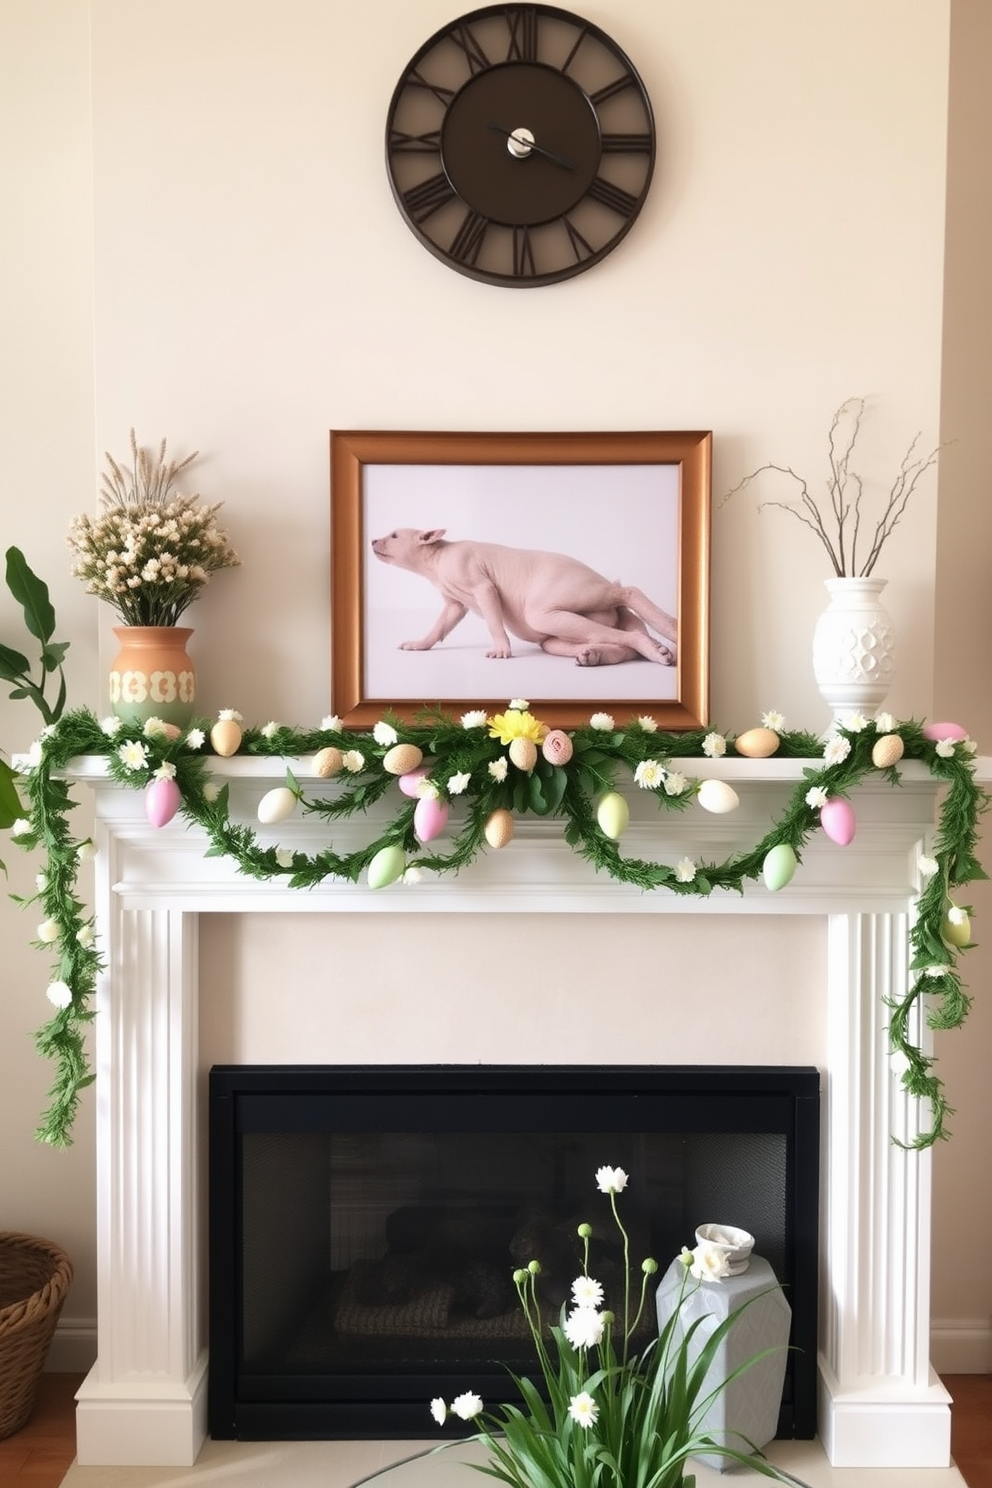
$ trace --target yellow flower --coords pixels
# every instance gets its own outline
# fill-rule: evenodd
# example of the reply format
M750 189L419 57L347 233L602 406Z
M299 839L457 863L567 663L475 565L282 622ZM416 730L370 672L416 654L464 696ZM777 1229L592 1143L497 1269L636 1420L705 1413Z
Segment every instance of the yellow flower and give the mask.
M548 732L548 726L537 719L528 711L509 709L504 713L495 715L489 723L489 736L498 739L504 745L508 745L516 738L527 738L540 745Z

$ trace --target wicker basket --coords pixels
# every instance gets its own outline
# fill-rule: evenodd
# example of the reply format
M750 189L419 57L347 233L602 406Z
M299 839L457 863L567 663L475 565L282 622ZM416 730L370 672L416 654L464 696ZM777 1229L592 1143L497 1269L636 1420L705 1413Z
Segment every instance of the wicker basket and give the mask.
M27 1423L34 1406L42 1370L72 1277L72 1265L67 1255L51 1241L15 1232L0 1232L0 1440L13 1434Z

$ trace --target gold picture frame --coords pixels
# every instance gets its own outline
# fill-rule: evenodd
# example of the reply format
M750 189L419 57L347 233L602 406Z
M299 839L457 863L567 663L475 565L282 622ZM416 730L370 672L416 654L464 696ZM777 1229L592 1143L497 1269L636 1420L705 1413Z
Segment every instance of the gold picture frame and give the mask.
M521 696L549 726L568 728L587 722L593 712L607 711L618 724L649 714L663 729L688 730L708 723L708 631L712 437L710 432L483 433L332 430L330 435L331 521L332 709L347 727L366 729L386 714L411 721L427 707L454 714L479 709L496 713ZM466 561L497 565L509 607L535 592L550 593L549 581L585 586L598 578L644 597L678 624L674 665L637 656L609 665L577 664L577 657L548 653L535 637L520 642L508 624L512 655L495 647L465 582ZM644 633L669 648L656 626L650 631L630 605L588 619L596 627L613 616L627 633ZM406 565L431 549L433 577L441 547L447 549L440 581ZM581 659L617 653L599 629L588 646L580 636ZM452 598L449 567L457 556L464 600ZM568 613L569 637L546 645L573 646L576 616ZM477 543L498 545L500 552L471 553ZM525 550L526 557L507 556L506 548ZM632 647L653 650L632 635Z

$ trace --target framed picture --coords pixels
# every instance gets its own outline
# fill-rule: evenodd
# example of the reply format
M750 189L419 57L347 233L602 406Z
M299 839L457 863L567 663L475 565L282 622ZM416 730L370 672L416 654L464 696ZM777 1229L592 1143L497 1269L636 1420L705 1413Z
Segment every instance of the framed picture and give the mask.
M331 431L332 708L348 727L367 728L388 712L411 721L426 705L457 715L468 710L500 711L519 697L549 726L572 727L605 710L619 723L649 713L663 729L689 729L708 722L708 595L711 439L710 432L488 433L337 431Z

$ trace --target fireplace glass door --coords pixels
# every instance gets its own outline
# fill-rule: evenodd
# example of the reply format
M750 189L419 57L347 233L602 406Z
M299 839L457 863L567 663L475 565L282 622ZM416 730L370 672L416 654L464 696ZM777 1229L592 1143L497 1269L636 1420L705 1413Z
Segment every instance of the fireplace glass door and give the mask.
M514 1268L540 1261L539 1294L546 1321L555 1321L581 1266L580 1222L591 1224L590 1272L606 1289L607 1305L622 1315L623 1242L594 1177L601 1166L622 1167L630 1180L618 1203L637 1276L644 1256L656 1258L660 1276L700 1224L714 1222L748 1229L784 1287L793 1313L793 1336L778 1434L808 1436L815 1434L818 1071L807 1069L616 1067L252 1067L218 1067L211 1072L210 1241L211 1264L210 1431L215 1438L431 1437L430 1399L475 1390L489 1404L515 1396L507 1374L535 1371L533 1347L512 1280ZM647 1344L656 1320L651 1301L636 1341Z

